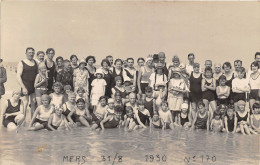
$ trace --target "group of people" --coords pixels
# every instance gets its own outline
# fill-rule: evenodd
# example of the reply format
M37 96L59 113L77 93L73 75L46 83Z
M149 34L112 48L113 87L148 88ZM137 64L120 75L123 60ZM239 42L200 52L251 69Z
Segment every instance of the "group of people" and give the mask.
M2 111L3 125L8 128L16 128L24 123L25 115L28 110L30 120L28 130L50 129L48 130L69 129L81 126L90 127L94 130L122 127L129 131L148 127L153 127L163 129L174 129L178 127L193 129L204 129L216 132L227 132L247 134L260 134L260 52L256 52L254 61L247 70L242 66L242 60L235 60L233 65L229 62L211 64L212 60L206 60L203 67L195 61L195 57L193 53L188 54L188 65L182 63L178 56L173 56L171 63L167 64L165 53L161 52L157 54L150 55L146 58L137 58L137 64L135 68L135 60L131 58L114 60L110 55L102 60L99 69L95 67L96 60L93 55L80 60L76 55L71 55L70 59L64 59L60 56L54 61L55 50L51 48L46 49L46 58L44 51L38 51L35 58L35 50L30 46L26 51L26 58L17 65L17 79L21 89L13 91L12 97L4 102ZM248 101L249 107L245 106Z

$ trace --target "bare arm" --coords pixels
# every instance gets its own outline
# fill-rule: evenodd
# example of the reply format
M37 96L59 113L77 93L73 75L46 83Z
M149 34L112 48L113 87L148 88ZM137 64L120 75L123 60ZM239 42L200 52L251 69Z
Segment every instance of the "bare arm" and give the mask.
M3 77L1 78L0 79L0 83L5 83L7 80L6 69L4 68L2 68L2 73Z
M141 76L143 73L142 74L142 69L140 69L138 75L137 81L138 89L140 91L138 91L140 95L141 91Z
M237 118L235 114L234 119L234 131L233 129L232 133L235 133L237 128Z
M196 112L192 123L192 127L190 128L194 128L195 126L195 125L197 118L197 114Z
M72 125L74 122L71 117L74 113L75 112L75 108L73 108L73 110L69 113L67 117L70 123L71 121Z
M225 122L225 128L228 134L228 131L229 133L228 126L227 117L225 116L224 120Z
M51 124L53 119L53 114L49 117L48 122L48 126L52 131L56 131L55 130L52 126Z
M104 123L105 123L110 120L112 116L109 116L105 118L100 122L101 129L104 130L105 128L104 127Z
M22 78L21 78L23 70L23 66L22 62L19 62L17 68L17 80L22 89L23 94L27 95L28 91L23 83Z
M37 115L38 115L40 109L40 105L39 108L38 106L34 113L31 121L29 125L29 128L32 127L33 124Z
M205 79L202 79L201 86L201 88L203 92L206 91L205 84Z
M140 125L144 128L146 128L146 127L140 120L139 115L138 117L138 112L135 112L136 117L137 121L139 124Z

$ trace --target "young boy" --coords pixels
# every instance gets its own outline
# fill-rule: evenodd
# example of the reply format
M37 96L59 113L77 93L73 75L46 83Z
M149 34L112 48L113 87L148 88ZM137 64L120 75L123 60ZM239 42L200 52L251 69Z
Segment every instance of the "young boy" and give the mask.
M194 129L194 128L197 129L207 129L208 132L209 130L210 116L210 112L206 111L205 104L203 102L199 102L198 105L198 112L197 112L193 121L192 126L191 128Z
M168 107L168 103L165 101L164 100L161 104L161 105L160 109L158 113L159 113L160 123L161 121L159 128L160 126L163 130L166 129L174 129L174 125L171 112L170 111Z

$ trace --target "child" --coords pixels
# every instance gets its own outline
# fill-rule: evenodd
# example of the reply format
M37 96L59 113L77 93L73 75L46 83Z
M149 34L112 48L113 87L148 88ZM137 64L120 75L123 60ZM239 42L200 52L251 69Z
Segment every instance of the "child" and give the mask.
M157 112L158 112L159 108L161 105L162 101L166 99L167 93L167 89L165 85L166 84L157 84L157 91L156 89L153 93L154 103L154 109L155 107L154 111Z
M158 63L157 68L156 66L155 72L151 74L150 79L149 77L150 82L149 86L153 88L155 90L157 90L158 84L164 84L165 87L167 83L167 77L164 73L164 67L162 63Z
M76 94L74 92L70 92L68 95L68 101L63 104L63 111L62 113L66 118L68 121L68 116L71 111L73 110L76 105Z
M134 115L133 108L131 106L127 106L126 109L126 114L124 116L125 130L129 129L127 130L129 131L133 130L136 125L137 121Z
M135 115L137 123L135 124L137 124L134 129L135 130L139 128L146 128L145 124L147 119L149 119L150 126L151 128L152 123L150 114L148 110L144 108L144 102L145 101L142 100L138 101L138 107L136 112L135 110Z
M249 112L245 110L245 102L243 100L240 100L237 102L238 106L238 111L236 113L238 127L236 131L236 132L240 132L244 135L246 135L246 132L249 136L251 134L249 128L249 122L250 116Z
M72 87L69 85L65 85L64 88L64 94L63 101L64 103L68 101L68 95L71 91L72 93Z
M123 85L122 84L122 77L120 76L116 76L114 82L115 80L115 86L116 87L112 88L112 96L110 97L114 98L115 93L118 92L120 93L122 99L123 97L125 99L126 98L126 94L127 94Z
M222 104L220 104L218 108L219 113L220 111L220 116L222 120L223 124L225 123L224 119L226 115L226 105ZM224 125L224 126L225 126L226 125Z
M91 97L91 104L92 106L96 106L98 103L98 101L100 97L105 95L105 93L106 85L107 85L105 80L103 78L104 75L101 69L97 69L97 71L95 73L96 79L93 80L91 84L92 88L91 93L90 99Z
M81 98L76 101L76 107L74 107L74 109L69 113L68 118L68 119L72 125L77 126L83 125L84 126L88 127L90 126L89 122L91 121L91 117L89 111L85 106L85 101ZM72 115L74 116L74 120L71 119Z
M179 123L177 123L181 126L185 126L183 127L186 128L191 127L191 123L190 120L191 122L190 116L188 112L188 107L189 109L188 103L184 102L186 103L182 103L181 108L181 112L179 116Z
M171 79L170 80L168 92L168 97L169 109L171 110L173 117L174 122L178 123L178 117L177 117L180 113L180 111L181 105L183 101L183 97L184 93L188 92L189 90L185 83L184 79L181 78L180 68L175 68L173 71L173 78Z
M75 92L77 91L79 87L83 88L85 91L88 97L88 87L89 83L88 85L89 74L87 69L85 68L87 64L85 60L86 59L82 59L79 64L78 68L76 68L74 69L73 78L73 84Z
M63 106L58 106L60 107L55 107L55 113L51 114L50 118L49 116L48 124L48 128L53 131L62 129L66 128L70 129L70 127L67 121L65 116L61 113L64 111L62 107Z
M228 106L226 116L224 117L225 125L225 130L227 133L232 132L234 134L236 132L237 124L237 120L236 113L234 113L234 107L232 106Z
M47 128L49 118L54 111L54 105L53 107L50 103L50 96L46 94L43 94L41 98L42 104L43 105L38 106L33 115L31 122L30 122L28 130L32 131L36 131L42 129Z
M54 107L57 106L62 105L63 103L63 96L62 91L63 85L59 82L55 82L53 85L53 87L54 93L52 93L50 94L51 102L50 104L54 106Z
M116 128L119 124L120 126L121 113L117 113L115 110L115 113L113 115L109 115L100 122L101 129L104 130L106 128Z
M159 129L161 126L162 130L167 129L174 129L174 125L171 112L169 111L168 104L166 101L162 101L161 104L159 112L158 110L160 121ZM155 127L157 127L156 125Z
M121 113L122 116L121 117L122 121L125 114L125 104L127 100L126 99L122 99L121 96L122 95L118 92L116 92L115 95L115 101L114 106L115 104L115 110L116 108L118 112Z
M197 129L207 129L208 132L209 130L210 114L207 110L206 112L205 104L203 102L199 102L198 105L198 112L197 112L193 121L192 126L191 128L194 129L194 128Z
M212 120L211 122L210 129L215 132L221 132L223 128L223 123L221 119L221 115L219 110L215 110L217 111L214 111L214 115Z
M84 88L82 87L78 87L77 92L76 100L79 100L77 99L82 98L85 102L86 105L85 105L88 109L89 106L88 101L88 97L86 92Z
M153 91L152 87L149 86L145 88L145 93L144 104L145 110L146 108L149 112L151 116L152 119L155 113L156 114L158 115L158 111L155 112L155 110L154 105L155 107L153 96ZM147 122L149 122L148 120Z
M129 102L126 103L125 106L130 106L134 109L133 110L135 114L135 111L137 111L136 94L134 93L130 93L129 96Z
M219 86L217 86L216 91L216 93L218 98L217 102L219 106L221 104L228 105L230 102L229 98L230 92L230 87L226 85L226 77L223 75L222 74L219 78Z
M38 67L39 71L39 72L36 77L35 80L34 85L36 97L37 104L38 106L41 105L41 97L43 94L47 94L48 89L47 87L48 85L47 70L45 63L41 62L43 63L40 63Z
M127 80L125 81L124 82L124 86L126 97L127 99L128 97L128 96L131 92L135 92L135 89L131 82L132 81Z
M250 130L251 132L256 134L260 134L260 104L256 103L254 103L253 106L253 110L254 112L251 116L251 126Z
M207 111L209 111L209 105L210 105L212 110L211 113L211 117L213 114L213 113L216 109L215 93L216 87L216 82L214 78L213 77L212 69L210 67L206 67L205 69L204 78L203 77L201 85L202 91L202 96L203 102L205 105Z
M107 112L105 116L103 117L105 118L109 116L111 116L115 114L115 102L113 98L109 98L108 101L108 105L106 109Z
M109 108L107 106L107 98L105 96L101 96L99 99L99 103L98 104L94 110L94 113L92 115L92 122L93 124L91 128L92 130L96 130L99 126L100 128L100 123L104 118L106 116L107 110L105 109Z

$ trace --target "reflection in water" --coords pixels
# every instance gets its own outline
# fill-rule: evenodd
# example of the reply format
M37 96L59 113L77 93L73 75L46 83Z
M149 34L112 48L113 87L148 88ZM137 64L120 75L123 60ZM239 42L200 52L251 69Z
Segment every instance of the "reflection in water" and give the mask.
M112 164L114 160L114 164L125 164L145 164L149 162L153 163L180 164L199 164L203 163L208 164L259 164L259 136L243 136L240 134L231 134L206 132L202 130L188 131L190 130L177 129L173 131L169 130L149 129L139 130L131 132L127 132L122 129L108 129L102 132L96 132L86 128L79 128L71 131L56 131L52 132L45 130L37 132L30 132L22 129L19 133L11 132L5 129L1 130L0 141L0 164L36 164L66 164Z

